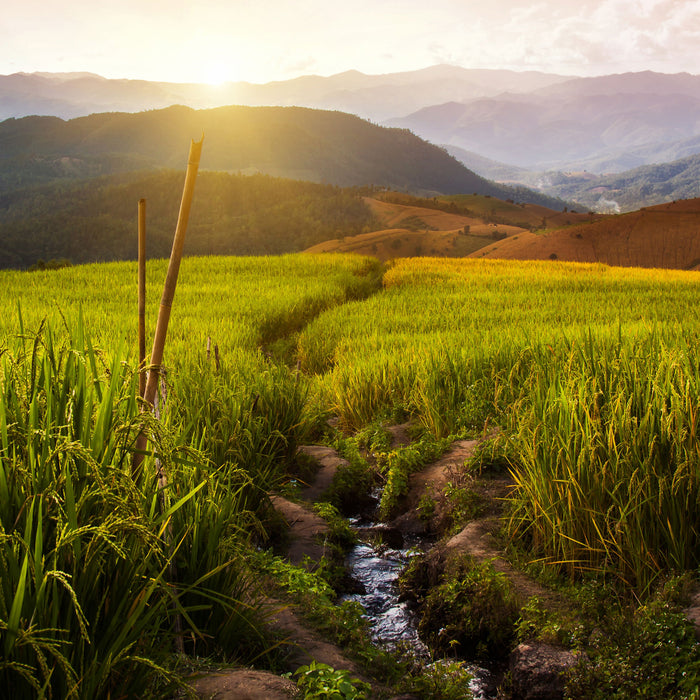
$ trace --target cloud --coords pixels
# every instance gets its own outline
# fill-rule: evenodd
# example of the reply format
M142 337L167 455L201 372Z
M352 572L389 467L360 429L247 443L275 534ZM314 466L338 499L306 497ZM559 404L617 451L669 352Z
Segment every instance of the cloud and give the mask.
M583 75L650 69L700 73L700 0L533 0L527 4L519 0L395 0L298 0L202 0L197 4L180 0L123 0L119 3L89 3L85 0L27 0L6 7L0 17L0 73L7 69L50 70L61 55L64 70L91 70L105 74L178 80L195 79L196 66L219 61L230 64L242 78L261 82L311 72L327 74L355 68L371 74L410 69L445 61L467 67L527 69Z

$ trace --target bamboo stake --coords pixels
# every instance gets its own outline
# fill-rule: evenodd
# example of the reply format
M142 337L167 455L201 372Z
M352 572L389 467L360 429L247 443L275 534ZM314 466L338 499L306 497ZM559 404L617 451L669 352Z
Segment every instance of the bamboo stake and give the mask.
M142 198L138 203L138 326L139 348L139 363L138 367L139 377L139 397L143 399L146 386L146 366L145 362L146 348L145 319L146 295L146 200ZM147 447L147 436L142 429L136 438L135 449L132 458L132 477L136 479L143 461L145 451Z
M159 376L164 379L161 368L168 325L175 292L186 232L203 142L203 138L198 142L191 141L188 164L177 224L154 337L150 368L143 399L142 410L150 410L155 407L156 416L159 420L159 407L155 406ZM164 534L164 539L171 553L169 568L171 586L177 584L177 573L172 555L172 520L170 520ZM166 491L168 487L167 475L161 463L157 459L156 468L163 512L165 508ZM179 612L175 612L175 641L177 653L184 654L184 643L182 631L182 623ZM165 385L161 394L165 397Z
M147 407L152 406L154 402L158 383L158 376L163 357L165 343L172 304L176 288L184 241L201 153L203 141L203 137L199 142L191 142L186 176L176 230L158 316L151 357L151 368L148 374L144 398Z
M142 399L145 393L146 381L145 359L146 355L145 317L146 303L146 199L140 199L138 203L138 310L139 360L139 394Z

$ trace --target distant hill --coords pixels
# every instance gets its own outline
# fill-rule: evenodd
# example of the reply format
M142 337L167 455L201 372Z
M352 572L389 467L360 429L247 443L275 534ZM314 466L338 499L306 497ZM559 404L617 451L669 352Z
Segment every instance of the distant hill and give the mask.
M630 162L625 154L632 152L642 159L643 149L655 150L664 145L699 136L700 94L696 94L695 82L690 83L691 94L634 92L596 93L595 87L601 79L589 79L587 92L579 93L572 88L562 94L562 84L525 95L504 94L500 96L471 100L465 103L450 102L425 108L405 117L387 120L388 125L406 128L431 141L461 148L491 159L530 169L569 169L588 164L588 169L597 171L604 164L607 169L624 169L650 161ZM626 77L635 83L634 73Z
M652 268L695 269L700 263L700 198L665 204L576 226L540 233L527 232L502 240L471 254L476 257L530 260L560 260L584 262L598 262L619 266L636 266Z
M0 192L60 178L70 179L145 169L184 167L190 138L205 134L201 169L247 173L265 173L275 176L343 186L373 185L420 193L458 193L473 192L560 208L565 204L545 195L523 189L513 190L481 178L443 150L424 141L406 130L381 127L349 114L293 107L227 107L205 110L177 106L138 114L106 113L64 121L55 117L28 117L0 122Z
M231 105L266 106L300 106L343 111L374 120L380 120L405 115L432 104L440 104L451 99L466 100L508 92L524 92L566 81L569 77L530 71L468 69L447 65L438 65L420 70L378 75L367 75L357 71L350 71L326 77L312 75L264 84L234 82L215 85L107 79L91 73L19 73L0 77L0 119L33 115L57 116L66 119L107 111L135 112L181 104L200 109Z
M593 176L589 173L551 173L539 176L541 181L547 178L547 191L560 197L581 203L583 207L598 210L632 211L643 207L681 199L689 199L700 196L700 154L671 162L644 166L613 175L603 176Z

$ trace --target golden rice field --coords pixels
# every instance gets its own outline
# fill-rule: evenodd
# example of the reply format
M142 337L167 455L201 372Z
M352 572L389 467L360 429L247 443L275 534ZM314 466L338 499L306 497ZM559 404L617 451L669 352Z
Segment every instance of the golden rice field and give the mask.
M607 573L644 596L664 572L696 569L700 563L700 341L699 324L700 278L693 272L610 268L602 265L427 259L397 260L386 271L368 257L294 255L262 258L194 258L183 260L165 352L172 387L162 434L154 429L148 460L158 454L182 480L168 505L158 511L153 480L129 481L134 434L145 419L136 412L136 264L113 263L33 273L0 272L0 526L0 625L5 651L0 683L22 678L28 691L50 682L57 697L105 696L116 682L136 684L134 666L147 665L133 650L162 636L173 605L195 627L235 639L256 615L237 603L251 596L243 562L246 539L271 487L284 479L284 463L320 416L335 414L349 431L381 418L411 417L435 437L484 433L496 425L515 483L507 530L526 545L535 557L574 577L591 570ZM153 330L166 263L156 260L148 269L148 328ZM83 552L99 552L86 571L109 571L109 551L125 553L113 575L93 574L109 594L100 593L78 570ZM169 555L191 577L187 595L176 596L163 577ZM105 600L123 590L118 609L129 633L105 624ZM175 522L178 551L169 553L156 540L168 517ZM198 587L209 580L217 606L204 615ZM208 336L218 346L223 364L217 370L205 356ZM218 629L223 618L238 620L236 629ZM105 643L94 643L89 614ZM77 677L85 679L85 694L76 685ZM234 597L217 596L223 585Z

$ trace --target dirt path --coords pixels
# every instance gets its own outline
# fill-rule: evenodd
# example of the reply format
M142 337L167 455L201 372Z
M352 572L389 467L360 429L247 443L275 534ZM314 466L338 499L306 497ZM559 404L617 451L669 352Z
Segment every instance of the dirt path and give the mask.
M465 463L473 454L478 441L474 440L462 440L455 442L441 458L410 477L409 482L409 491L402 509L403 513L392 521L391 525L405 534L426 534L430 529L431 524L421 517L419 506L422 498L426 495L436 499L444 492L446 485L450 482L456 483Z
M307 456L318 464L319 468L312 483L308 484L302 491L301 495L304 500L312 503L318 501L323 492L330 486L337 470L340 466L348 465L348 462L337 453L337 451L330 447L317 445L301 446L298 451Z
M512 487L512 481L506 476L493 478L475 477L468 482L464 482L463 468L466 461L472 457L479 441L475 440L456 441L440 459L411 476L404 513L393 520L391 524L405 534L423 534L436 529L443 515L440 511L440 497L448 483L456 484L461 483L477 494L482 501L483 516L473 520L443 545L439 545L445 558L463 554L469 554L480 563L491 560L496 571L504 574L511 582L520 601L524 603L530 597L537 596L545 607L560 610L569 606L562 596L545 588L525 574L517 570L504 558L502 550L495 537L501 525L500 517L503 501L508 495ZM419 504L425 494L436 500L436 512L430 521L420 517Z
M323 535L328 532L328 527L325 521L317 515L307 506L292 502L280 496L272 496L271 501L276 511L283 517L289 528L288 534L289 542L287 546L286 557L293 565L300 565L307 557L314 562L319 562L326 553L326 549L322 541Z

